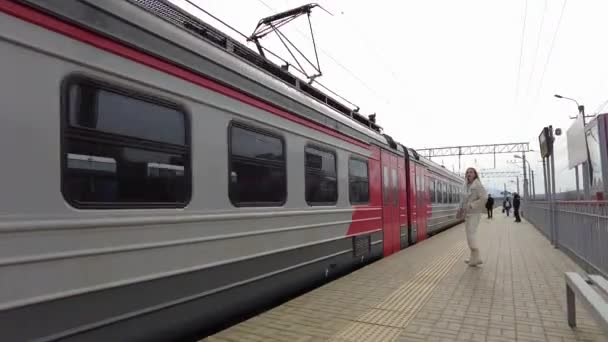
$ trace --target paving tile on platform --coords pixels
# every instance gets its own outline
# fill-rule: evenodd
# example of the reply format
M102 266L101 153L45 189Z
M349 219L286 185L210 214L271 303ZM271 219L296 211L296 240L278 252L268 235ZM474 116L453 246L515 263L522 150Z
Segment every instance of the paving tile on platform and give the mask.
M495 342L518 341L606 341L606 335L581 305L577 303L578 328L573 330L568 327L565 316L564 271L582 271L562 252L553 248L537 230L526 222L516 224L496 212L494 220L483 220L478 232L484 264L473 269L464 264L464 233L461 225L439 234L428 240L361 269L241 324L209 337L207 341L299 341L488 341Z

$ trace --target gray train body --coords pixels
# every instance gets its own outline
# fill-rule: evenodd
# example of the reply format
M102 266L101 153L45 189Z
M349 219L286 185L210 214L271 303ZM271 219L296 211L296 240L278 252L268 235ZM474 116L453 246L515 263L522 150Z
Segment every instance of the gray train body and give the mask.
M425 170L423 178L433 173L456 188L460 180L430 162L414 157L400 144L317 101L269 74L131 3L124 1L0 1L0 72L2 76L0 142L3 153L0 212L0 336L5 340L166 340L205 331L233 317L383 256L384 239L379 150L386 151ZM122 166L114 159L70 150L88 131L79 126L70 131L73 84L86 90L85 83L117 94L145 98L174 113L184 126L183 145L142 143L141 149L182 156L182 165L147 161L147 173L151 178L166 171L186 183L172 186L187 190L176 201L132 204L121 207L120 203L86 201L94 189L80 189L85 195L73 191L68 172L88 167L96 172L116 173ZM247 177L231 171L230 139L236 125L281 141L286 194L281 204L257 206L237 204L229 192L234 177ZM336 202L312 206L306 199L307 160L304 151L311 146L335 155ZM428 183L420 179L419 206L431 219L429 234L457 223L454 204L438 203L442 214L422 198L428 195ZM353 204L350 170L352 159L368 162L368 204ZM419 240L409 232L416 222L404 203L400 249ZM107 197L117 196L115 190L108 190ZM96 135L105 145L109 138ZM408 201L417 200L408 193Z

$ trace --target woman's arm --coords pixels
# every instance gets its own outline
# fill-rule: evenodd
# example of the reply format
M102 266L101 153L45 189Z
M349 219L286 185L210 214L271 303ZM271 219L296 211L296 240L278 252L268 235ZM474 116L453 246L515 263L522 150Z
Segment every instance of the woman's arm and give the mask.
M477 183L473 188L476 192L477 196L477 200L473 201L470 205L471 209L483 209L485 205L485 201L487 200L487 193L485 189L481 184L481 183L477 182Z

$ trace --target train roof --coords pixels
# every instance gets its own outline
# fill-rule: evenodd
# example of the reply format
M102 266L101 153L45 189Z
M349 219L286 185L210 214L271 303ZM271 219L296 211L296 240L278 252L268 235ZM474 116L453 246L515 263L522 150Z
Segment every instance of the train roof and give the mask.
M405 149L408 159L421 164L427 167L430 171L443 176L451 179L457 182L464 181L456 174L448 170L443 166L436 163L431 160L424 157L417 153L415 149L402 146Z
M447 176L455 176L444 168L418 155L413 149L405 147L386 134L378 124L318 89L280 67L253 50L166 0L135 0L113 1L80 0L64 1L31 0L18 0L70 21L76 24L171 62L187 69L211 78L221 83L244 92L344 134L365 142L383 145L425 164L440 174L445 170Z
M200 74L233 88L239 90L303 117L362 141L379 143L386 146L396 147L383 132L381 127L368 118L358 113L358 108L350 108L341 102L290 73L250 48L183 10L166 0L135 0L113 1L78 0L68 1L20 0L23 2L51 13L94 31Z

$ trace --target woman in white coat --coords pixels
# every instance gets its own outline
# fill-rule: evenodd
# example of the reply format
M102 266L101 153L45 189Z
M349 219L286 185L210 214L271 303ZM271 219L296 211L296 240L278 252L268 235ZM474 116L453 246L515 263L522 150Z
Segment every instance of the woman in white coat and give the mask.
M482 213L484 212L487 193L479 179L477 171L473 168L467 168L465 176L466 182L464 195L460 205L460 209L459 216L465 218L465 228L467 241L470 251L470 258L465 261L470 266L476 266L483 263L480 255L477 235L477 231Z

